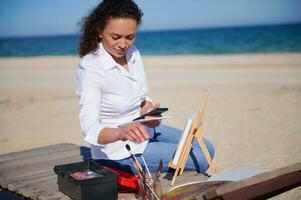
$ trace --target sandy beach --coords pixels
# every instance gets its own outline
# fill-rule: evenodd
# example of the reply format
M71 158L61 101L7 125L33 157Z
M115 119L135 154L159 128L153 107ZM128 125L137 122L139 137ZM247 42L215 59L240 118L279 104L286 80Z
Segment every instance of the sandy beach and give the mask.
M148 82L150 95L153 100L170 109L168 113L173 118L167 119L162 123L181 129L184 127L187 117L199 108L206 92L209 92L209 98L205 113L203 135L215 145L216 151L215 161L221 171L243 168L275 169L301 161L301 54L292 53L288 54L252 54L205 56L144 56L145 70ZM75 93L75 72L80 59L74 56L56 57L0 58L0 127L0 154L24 150L59 143L72 143L82 145L87 145L83 141L78 119L79 109L78 100ZM301 187L280 196L276 199L301 199Z

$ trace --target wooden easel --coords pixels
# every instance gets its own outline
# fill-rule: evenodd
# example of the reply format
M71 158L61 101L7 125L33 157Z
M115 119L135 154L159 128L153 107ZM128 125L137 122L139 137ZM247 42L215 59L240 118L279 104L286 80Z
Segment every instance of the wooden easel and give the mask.
M211 157L205 144L201 135L201 131L202 131L201 127L202 123L202 119L204 112L205 106L206 106L209 94L207 93L205 97L205 99L200 109L196 114L191 126L191 127L187 136L178 161L176 165L173 164L173 160L172 159L169 163L169 167L175 169L175 172L170 185L174 185L177 175L182 175L183 172L191 149L192 147L193 140L196 138L202 150L209 165L209 168L211 168L211 173L214 174L218 171L216 166Z

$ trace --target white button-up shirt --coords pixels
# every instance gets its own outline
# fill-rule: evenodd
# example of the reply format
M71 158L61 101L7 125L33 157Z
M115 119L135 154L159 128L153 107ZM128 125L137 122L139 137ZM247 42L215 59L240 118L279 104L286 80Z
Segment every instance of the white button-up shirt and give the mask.
M117 63L112 57L104 48L101 42L98 49L94 54L90 53L84 56L81 61L78 68L76 80L76 92L80 100L80 116L79 114L81 128L83 132L85 141L91 144L91 151L93 159L104 159L119 160L131 156L124 145L129 144L134 153L142 153L149 142L136 143L129 141L118 141L104 145L98 144L98 135L103 128L115 128L119 125L131 121L140 115L140 106L141 102L147 99L147 87L142 60L139 51L133 46L127 51L126 55L129 71Z

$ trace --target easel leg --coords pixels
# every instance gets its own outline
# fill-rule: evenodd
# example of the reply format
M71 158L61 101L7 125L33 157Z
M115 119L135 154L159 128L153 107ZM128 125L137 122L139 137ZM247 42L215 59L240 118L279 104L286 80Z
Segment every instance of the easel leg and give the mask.
M174 175L171 182L171 185L174 185L177 175L178 177L179 169L181 168L177 167L174 173Z
M190 153L191 147L192 149L192 144L188 144L190 145L185 149L185 153L183 157L183 160L180 166L181 167L180 172L179 174L182 175L185 167L185 165L188 159Z
M202 137L201 136L200 131L201 133L201 128L198 128L198 129L195 136L197 139L197 140L200 145L202 150L209 165L209 169L211 167L212 174L214 174L219 171L218 170L214 162L211 157L207 148Z

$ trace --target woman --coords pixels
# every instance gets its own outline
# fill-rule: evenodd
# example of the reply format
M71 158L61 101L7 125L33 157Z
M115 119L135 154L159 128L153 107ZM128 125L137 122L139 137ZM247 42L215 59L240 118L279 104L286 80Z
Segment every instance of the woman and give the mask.
M129 144L134 154L143 154L151 171L155 170L161 158L163 158L165 166L165 170L168 169L167 164L171 158L175 150L177 142L175 135L166 135L164 134L152 142L149 139L153 137L152 128L158 126L160 122L156 121L142 124L133 124L119 129L118 125L128 122L152 109L159 107L158 103L154 105L151 100L147 95L147 87L141 55L135 46L133 45L136 37L137 29L141 22L142 12L132 0L103 0L84 21L82 28L82 36L79 50L81 59L77 74L77 94L80 99L80 122L82 130L84 134L84 140L91 145L92 158L96 160L103 165L109 166L135 173L132 169L130 155L124 145ZM193 162L190 158L188 164L191 169L195 169ZM199 164L208 167L202 155L202 162L200 159ZM213 149L212 145L208 143L210 152L213 154ZM197 151L196 154L202 154Z

